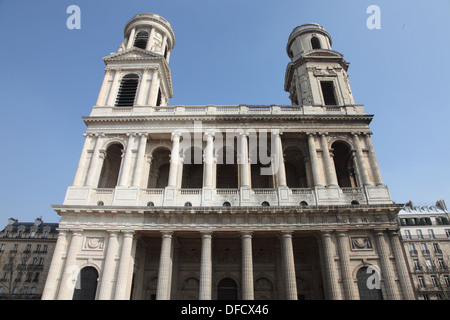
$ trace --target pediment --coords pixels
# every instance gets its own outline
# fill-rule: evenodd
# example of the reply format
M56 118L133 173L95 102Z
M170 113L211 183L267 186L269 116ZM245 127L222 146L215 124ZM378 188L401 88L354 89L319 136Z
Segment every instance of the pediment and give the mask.
M132 48L117 52L118 53L113 53L103 58L104 62L119 61L134 60L138 60L161 59L165 59L162 55L155 53L142 49L134 47Z

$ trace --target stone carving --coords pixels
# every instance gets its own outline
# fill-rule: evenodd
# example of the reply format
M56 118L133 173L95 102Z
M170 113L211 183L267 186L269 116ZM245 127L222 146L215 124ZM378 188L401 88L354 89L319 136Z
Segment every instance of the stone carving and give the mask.
M104 238L102 237L86 237L85 242L83 248L85 250L89 250L102 251L104 248Z
M352 250L372 250L373 248L371 241L369 237L352 237L351 240L351 244Z

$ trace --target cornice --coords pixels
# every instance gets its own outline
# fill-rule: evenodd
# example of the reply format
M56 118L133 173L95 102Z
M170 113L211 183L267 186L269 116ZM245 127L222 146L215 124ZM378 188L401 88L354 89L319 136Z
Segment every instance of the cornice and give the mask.
M380 214L397 214L404 205L392 203L394 204L358 205L334 205L302 206L273 206L269 207L253 206L247 206L225 207L221 206L213 207L185 207L181 206L171 207L143 207L137 206L133 207L127 206L104 206L100 207L96 206L68 205L52 205L53 209L60 215L69 214L149 214L155 215L156 214L164 215L171 214L191 214L207 215L211 214L232 215L249 215L258 214L281 215L309 213L312 214L320 213L325 214L360 213L377 215Z
M242 121L244 120L248 122L267 121L273 122L276 118L277 121L298 121L303 123L326 122L334 122L338 121L353 122L363 122L369 125L373 118L373 115L303 115L283 115L277 114L257 115L240 114L238 115L169 115L165 116L161 115L143 116L110 116L88 117L83 117L84 124L103 122L144 122L167 121L173 122L180 121L202 121L206 122L213 121Z

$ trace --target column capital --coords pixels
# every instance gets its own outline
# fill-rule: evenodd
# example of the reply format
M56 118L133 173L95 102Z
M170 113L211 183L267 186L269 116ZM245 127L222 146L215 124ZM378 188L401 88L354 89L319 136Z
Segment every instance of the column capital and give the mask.
M179 140L181 136L181 132L177 131L175 131L171 133L171 139L173 142L175 138L176 139Z
M242 231L240 232L241 238L252 238L253 232L251 231Z
M121 232L124 236L125 237L133 237L133 236L135 232L132 230L121 230Z
M173 232L171 231L161 231L161 237L164 238L172 238L173 236Z
M283 238L292 238L293 234L293 231L281 231L280 233L280 237Z
M275 130L271 130L272 135L279 136L280 136L284 133L282 131L278 129L273 129Z

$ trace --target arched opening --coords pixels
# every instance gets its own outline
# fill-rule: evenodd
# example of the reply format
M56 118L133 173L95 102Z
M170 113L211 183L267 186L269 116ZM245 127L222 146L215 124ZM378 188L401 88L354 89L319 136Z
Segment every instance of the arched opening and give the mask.
M235 281L233 279L229 278L224 278L219 282L218 286L217 299L220 300L237 300L238 298L238 294L237 285Z
M296 279L297 287L298 300L310 300L311 298L310 286L308 282L303 278L300 277Z
M98 278L98 274L97 270L93 267L84 267L80 272L78 276L77 283L76 287L73 294L73 300L95 300L97 287Z
M337 141L332 144L332 146L334 157L334 161L338 182L338 183L341 188L346 187L358 187L357 180L355 176L354 163L350 147L344 142Z
M220 159L217 164L216 169L216 188L238 188L238 169L236 149L229 147L224 147L218 151L218 159Z
M320 40L316 37L312 37L311 39L311 43L312 49L321 49L321 45Z
M273 300L274 298L274 293L273 286L272 282L268 279L263 277L255 281L254 290L255 301L256 300Z
M98 188L114 188L117 186L120 170L122 159L123 146L120 144L112 144L107 148L106 153L99 181Z
M146 31L140 31L135 35L134 47L140 48L145 50L146 48L149 36L149 33Z
M285 150L284 154L286 178L286 183L289 188L308 188L307 181L306 167L305 165L304 156L301 150L295 147L289 147Z
M183 165L182 184L182 188L203 188L203 171L202 154L202 150L199 148L192 147L187 149L185 153L185 162Z
M169 172L170 166L170 151L165 148L159 148L154 150L152 154L152 162L149 176L147 186L147 188L163 188L167 187L168 183Z
M124 76L121 82L118 94L116 101L116 107L125 107L134 106L135 98L139 81L139 76L136 74L128 74Z
M358 270L357 275L357 281L360 298L360 300L383 300L382 291L381 291L379 275L374 267L370 269L370 271L368 267L363 267Z
M198 279L193 277L187 279L182 283L181 288L181 300L198 300L199 298L199 291L200 283Z

